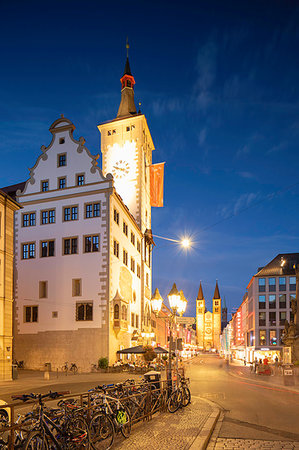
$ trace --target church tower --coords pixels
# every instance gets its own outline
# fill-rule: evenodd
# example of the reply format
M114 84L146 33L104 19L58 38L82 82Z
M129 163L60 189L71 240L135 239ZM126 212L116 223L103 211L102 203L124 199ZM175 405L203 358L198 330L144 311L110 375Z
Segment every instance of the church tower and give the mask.
M205 299L203 294L202 285L200 281L200 285L196 301L196 325L197 343L199 347L200 348L204 348L205 325Z
M216 284L213 299L213 339L214 347L218 350L220 349L220 345L221 323L221 299L218 286L218 282L216 279Z
M154 148L152 139L145 116L139 111L137 112L134 99L134 90L135 80L131 72L128 55L128 43L127 46L127 55L124 72L121 78L121 100L116 118L112 120L99 125L98 128L101 134L102 169L105 176L109 173L113 175L116 192L120 195L124 203L129 209L143 233L151 228L150 180L150 166L152 162L152 152Z

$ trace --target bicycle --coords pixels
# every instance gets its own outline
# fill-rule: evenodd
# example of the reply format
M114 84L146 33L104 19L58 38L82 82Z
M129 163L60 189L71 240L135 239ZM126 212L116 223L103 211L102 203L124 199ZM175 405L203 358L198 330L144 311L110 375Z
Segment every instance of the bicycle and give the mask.
M174 390L173 391L170 395L167 401L167 409L170 413L174 413L175 412L181 407L186 407L191 401L191 394L189 389L188 386L189 379L183 378L178 375L179 378Z
M89 425L90 443L93 449L110 449L113 443L115 434L119 432L126 438L128 438L131 432L131 417L128 408L121 403L120 400L110 396L102 392L98 392L99 387L94 390L94 395L92 399L92 406L99 410L92 417Z
M74 375L78 373L78 368L76 364L74 363L72 363L69 370L71 371L69 372L73 372Z
M30 399L37 399L39 404L38 409L38 419L33 430L29 433L23 446L24 450L45 450L52 449L58 450L71 449L69 450L78 449L89 448L89 432L87 423L82 415L70 416L65 412L61 415L61 410L52 410L52 414L46 413L46 408L44 404L43 399L47 397L55 399L64 395L70 392L51 392L46 394L29 394L12 396L16 400L23 400L24 402Z

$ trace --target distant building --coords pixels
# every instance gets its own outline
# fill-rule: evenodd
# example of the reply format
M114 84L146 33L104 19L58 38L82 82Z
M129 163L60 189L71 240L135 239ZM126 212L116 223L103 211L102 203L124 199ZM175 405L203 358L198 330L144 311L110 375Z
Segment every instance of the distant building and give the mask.
M206 311L205 300L203 293L202 286L201 282L199 289L196 301L196 324L197 344L200 349L209 350L211 349L220 350L221 319L221 299L218 286L217 280L213 298L213 312Z
M92 155L86 146L84 138L75 139L73 135L75 127L71 121L62 116L50 126L51 140L50 145L41 147L41 153L30 172L28 182L6 188L8 192L13 192L24 209L16 214L16 322L15 326L16 358L25 361L25 367L39 369L48 361L54 369L59 368L66 362L76 362L80 369L87 370L102 357L108 357L110 363L115 362L117 350L135 345L142 333L151 330L151 312L152 248L150 188L150 169L154 147L145 116L136 110L134 102L134 81L127 58L124 75L121 79L121 100L117 117L98 126L101 135L102 171L98 166L98 154Z
M14 300L13 291L13 277L14 255L14 212L20 208L20 205L14 201L11 197L4 192L0 190L0 380L12 380L13 339L13 304Z
M296 298L296 283L295 268L299 263L299 253L289 253L278 255L264 267L260 269L252 278L248 286L248 327L246 331L245 353L248 361L252 361L254 357L261 358L266 355L272 358L279 354L282 348L281 337L286 321L293 320L291 305L291 300Z

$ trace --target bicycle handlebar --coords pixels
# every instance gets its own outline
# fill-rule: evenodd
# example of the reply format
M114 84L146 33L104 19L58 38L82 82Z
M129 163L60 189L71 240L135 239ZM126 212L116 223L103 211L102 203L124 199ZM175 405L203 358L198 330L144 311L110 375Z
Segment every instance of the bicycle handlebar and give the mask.
M28 394L14 395L11 396L12 400L21 400L24 402L28 401L30 399L42 399L48 397L52 399L57 399L55 398L61 397L70 393L70 391L51 392L51 390L49 393L43 394L38 394L32 393Z

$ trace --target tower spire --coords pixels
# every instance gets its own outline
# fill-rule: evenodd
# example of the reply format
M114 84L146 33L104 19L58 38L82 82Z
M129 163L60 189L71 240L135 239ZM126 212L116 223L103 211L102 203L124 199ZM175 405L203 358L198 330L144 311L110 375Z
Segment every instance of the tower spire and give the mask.
M197 300L204 300L203 292L202 288L202 284L200 281L199 292L198 290Z
M128 37L126 43L126 52L127 54L125 67L123 77L120 79L121 83L121 100L117 116L117 118L127 117L128 116L137 114L137 112L134 100L134 89L135 81L132 75L129 62L129 48Z
M218 284L218 280L216 280L216 284L214 294L213 299L218 299L222 298L220 296Z

